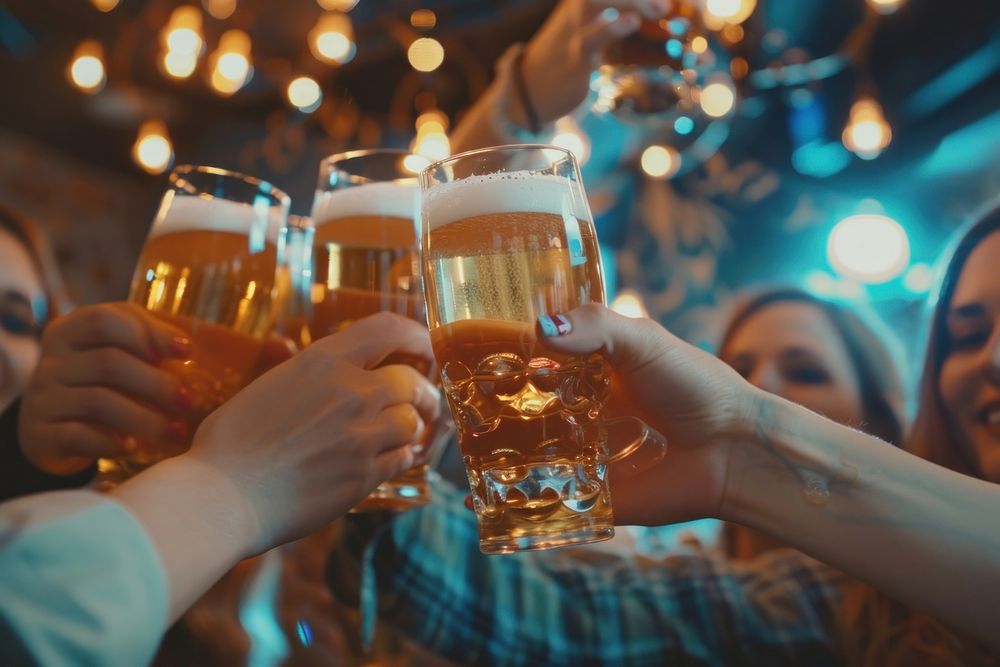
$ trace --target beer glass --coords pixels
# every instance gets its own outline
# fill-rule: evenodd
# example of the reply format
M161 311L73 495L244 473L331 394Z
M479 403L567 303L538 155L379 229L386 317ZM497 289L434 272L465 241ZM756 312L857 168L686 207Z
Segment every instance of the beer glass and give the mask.
M276 241L288 215L289 199L284 193L264 181L214 167L183 165L174 170L134 271L129 300L184 331L193 344L189 359L166 359L160 365L179 378L188 408L182 417L187 430L156 442L140 442L137 452L125 459L100 462L104 480L123 479L164 458L181 453L189 447L191 436L203 419L266 368L261 354L272 327L272 304L276 270Z
M505 146L463 153L433 164L422 173L421 260L433 348L459 437L480 529L480 549L485 553L506 553L604 540L614 535L611 501L607 483L609 420L604 410L609 397L610 370L602 355L574 356L550 350L534 331L538 315L563 313L588 302L604 303L602 268L595 232L576 161L570 152L550 146ZM658 434L643 428L643 435L618 455L623 456L648 444L663 449Z
M358 319L382 311L391 311L425 323L425 314L418 272L415 218L419 190L416 174L429 161L403 151L375 149L333 155L321 162L319 182L313 206L315 229L311 319L309 329L313 339L338 331ZM430 499L426 460L394 479L383 483L353 511L388 510L401 511L426 504ZM384 363L408 363L427 375L431 370L422 359L391 357Z

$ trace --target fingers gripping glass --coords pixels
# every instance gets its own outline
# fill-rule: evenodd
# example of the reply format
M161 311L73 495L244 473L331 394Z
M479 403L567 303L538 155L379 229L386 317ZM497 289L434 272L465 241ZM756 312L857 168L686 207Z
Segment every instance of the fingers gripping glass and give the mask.
M421 259L431 336L446 395L455 420L480 528L480 546L485 553L505 553L602 540L614 535L611 500L607 482L608 464L642 451L663 452L663 438L637 420L612 420L606 410L610 395L610 368L601 354L576 356L552 350L536 335L534 324L539 315L566 312L586 303L604 301L603 275L598 244L577 165L570 152L547 146L506 146L461 154L435 164L422 172Z

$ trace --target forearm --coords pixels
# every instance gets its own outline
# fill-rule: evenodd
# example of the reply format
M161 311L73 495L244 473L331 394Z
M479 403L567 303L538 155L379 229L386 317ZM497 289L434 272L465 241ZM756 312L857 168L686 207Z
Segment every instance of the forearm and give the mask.
M860 432L845 428L787 401L760 394L757 424L747 425L744 439L733 446L722 511L723 518L759 528L915 607L1000 648L1000 639L994 631L1000 597L1000 525L992 516L992 508L1000 508L1000 486L969 478L932 464Z
M257 544L259 532L252 509L233 483L217 470L188 454L161 462L114 490L111 494L127 508L145 529L162 562L170 592L169 621L175 620L216 581L238 561L252 554Z

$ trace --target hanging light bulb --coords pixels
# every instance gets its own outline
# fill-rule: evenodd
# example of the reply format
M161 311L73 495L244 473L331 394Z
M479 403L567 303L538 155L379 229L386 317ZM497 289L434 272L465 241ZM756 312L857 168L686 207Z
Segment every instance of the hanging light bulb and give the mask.
M77 46L67 70L67 75L71 83L84 92L91 94L97 93L104 87L106 80L106 73L103 48L97 40L90 39L82 42Z
M189 5L176 7L160 34L163 51L159 63L162 71L173 78L182 79L188 78L195 71L198 59L204 49L204 40L202 36L202 15L196 7Z
M588 161L591 150L591 143L588 137L571 116L564 116L556 121L555 126L556 133L552 140L552 144L569 151L574 154L581 167Z
M212 69L210 83L217 92L225 96L232 95L244 86L252 76L253 70L250 59L251 47L251 41L249 35L243 31L234 29L228 31L221 36L217 50L211 55Z
M290 82L287 88L287 96L290 103L304 113L310 113L316 110L322 102L323 97L321 88L315 80L307 76L303 76L295 79Z
M431 72L437 69L442 63L444 59L444 49L440 42L433 38L427 37L415 39L411 44L407 53L409 62L414 69L420 72Z
M677 151L670 146L653 145L646 148L641 155L640 164L643 171L648 175L654 178L669 178L676 174L680 167L681 159Z
M417 9L411 13L410 20L411 26L418 29L428 30L435 27L437 20L435 12L429 9Z
M450 142L446 133L448 128L448 118L444 113L438 110L431 110L423 113L416 119L416 135L411 145L411 152L433 161L444 159L451 154Z
M220 20L225 20L232 16L235 11L237 2L236 0L203 0L203 6L208 13L214 18Z
M905 0L867 0L868 5L880 14L887 15L896 12L905 2Z
M349 12L358 4L359 0L317 0L318 5L325 10L332 11Z
M165 73L174 78L183 79L189 78L196 69L198 59L195 54L170 51L166 51L163 55L160 61L161 68Z
M881 106L871 97L863 96L856 101L850 111L849 120L842 134L842 140L845 147L862 159L871 160L878 156L890 143L892 136L891 128L885 118Z
M753 12L757 4L756 0L706 0L703 13L707 23L739 24L745 21ZM711 29L718 29L714 24Z
M333 64L346 64L354 58L356 51L353 26L350 18L347 14L335 11L326 13L321 16L309 34L309 45L314 56L320 61Z
M134 161L149 174L159 174L165 171L173 160L173 148L165 124L158 120L151 120L142 124L139 130L132 151Z
M702 110L709 116L716 118L724 116L731 112L735 106L736 98L735 90L728 76L722 75L713 75L701 90L698 99Z
M117 7L120 3L120 0L91 0L91 4L100 11L106 13L111 11Z

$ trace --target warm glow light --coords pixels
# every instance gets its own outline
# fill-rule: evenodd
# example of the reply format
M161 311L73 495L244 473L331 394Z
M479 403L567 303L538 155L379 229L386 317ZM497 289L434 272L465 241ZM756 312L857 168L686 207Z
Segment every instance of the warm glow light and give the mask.
M589 139L573 118L566 116L558 119L555 125L556 133L552 140L552 144L569 151L574 154L580 166L584 165L589 158L591 150L591 144Z
M103 60L103 48L100 43L95 40L85 40L78 45L68 69L68 78L76 87L85 92L92 94L99 92L103 87L106 81L106 72Z
M214 18L220 20L228 19L235 11L237 2L234 0L203 0L203 5L206 11Z
M892 135L891 129L883 114L881 106L873 99L868 97L862 97L851 108L849 120L842 134L842 139L844 146L863 159L869 160L875 158L889 145Z
M635 318L648 318L649 314L640 296L636 291L629 289L623 289L619 293L613 300L610 305L610 309L626 317Z
M189 78L196 68L197 64L197 56L194 54L169 51L163 54L162 65L164 70L169 76L180 79Z
M829 263L842 275L868 283L878 283L885 282L897 276L906 268L911 253L905 230L894 220L884 215L860 214L843 219L834 227L828 239L827 252Z
M436 23L436 15L431 9L419 9L412 12L410 18L411 27L412 26L419 29L430 29L435 27Z
M348 12L354 8L358 3L359 0L317 0L317 4L322 8L326 10L333 11Z
M195 53L201 50L202 42L200 35L193 30L185 28L179 28L170 31L167 36L166 41L169 50L181 53Z
M708 46L708 42L706 38L702 36L696 36L691 42L691 49L694 53L698 54L702 54L707 50Z
M418 134L428 132L447 133L449 126L449 121L447 116L444 112L435 109L421 113L416 120L415 125Z
M451 153L450 142L446 134L442 132L432 131L418 132L412 144L411 151L416 154L423 156L433 161L441 160L448 157Z
M213 69L211 77L211 84L216 91L224 95L232 95L245 85L252 75L252 66L250 60L251 42L248 34L240 30L228 30L220 39L217 51L212 55Z
M318 108L322 101L322 92L318 83L314 79L304 76L295 79L288 84L287 91L287 96L290 103L301 111L306 113L310 113Z
M715 82L707 85L700 91L699 102L703 111L709 116L718 118L728 114L733 108L735 104L735 92L731 86L726 83L720 82Z
M168 51L172 51L197 55L201 53L204 43L202 36L202 15L196 7L189 5L183 5L176 8L172 13L165 28L161 34L164 45Z
M742 23L751 15L756 7L756 0L706 0L705 6L706 18L706 23L713 23L712 19L732 24Z
M408 58L411 65L415 70L422 72L431 72L438 68L442 63L444 58L444 50L442 45L436 39L426 37L416 39L410 46L408 50Z
M324 62L336 64L345 64L353 59L356 53L353 25L349 17L341 12L330 12L320 17L316 24L309 34L310 49L315 57Z
M140 127L135 144L133 146L133 158L137 164L150 174L160 174L168 168L173 159L173 149L165 125L160 121L152 120L146 122Z
M867 0L868 4L877 12L884 15L892 14L900 8L904 4L905 0Z
M417 174L431 164L431 160L426 156L414 154L409 154L403 160L403 167L412 173Z
M90 0L94 7L103 12L109 12L116 8L119 4L121 0Z
M640 161L641 167L646 174L655 178L668 178L675 175L680 166L680 157L676 150L670 147L658 145L648 146L643 152Z

